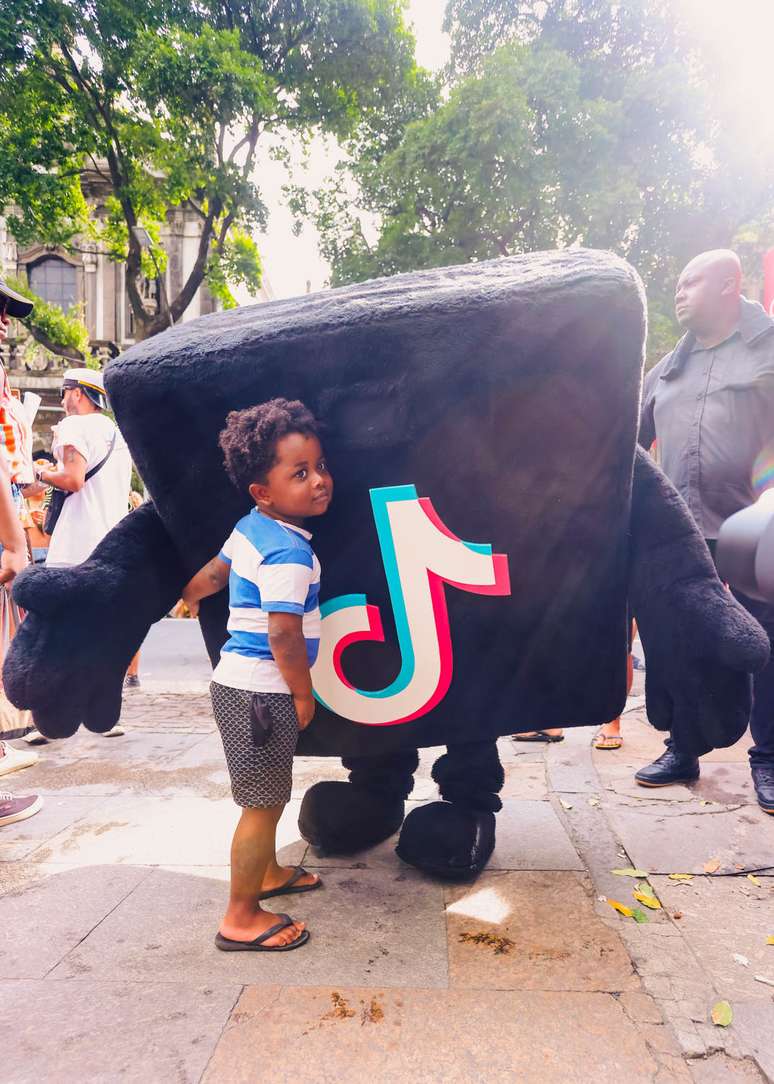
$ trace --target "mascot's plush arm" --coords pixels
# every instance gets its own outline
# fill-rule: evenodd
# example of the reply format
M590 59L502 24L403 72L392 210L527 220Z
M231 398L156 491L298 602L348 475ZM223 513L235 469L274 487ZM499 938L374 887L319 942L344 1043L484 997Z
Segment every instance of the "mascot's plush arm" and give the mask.
M646 654L646 696L649 721L658 729L671 731L680 749L699 756L713 748L731 745L742 736L749 720L751 705L751 673L764 668L769 656L769 642L762 628L752 619L719 580L707 547L682 499L647 453L638 447L635 461L631 526L631 555L629 599Z
M14 597L28 613L12 641L3 669L4 690L15 705L31 709L37 726L43 734L56 739L72 735L82 723L95 732L110 730L120 716L123 679L128 663L139 648L151 624L165 615L179 597L187 576L175 548L152 504L145 504L122 520L101 542L87 561L75 567L30 568L21 573L14 585Z

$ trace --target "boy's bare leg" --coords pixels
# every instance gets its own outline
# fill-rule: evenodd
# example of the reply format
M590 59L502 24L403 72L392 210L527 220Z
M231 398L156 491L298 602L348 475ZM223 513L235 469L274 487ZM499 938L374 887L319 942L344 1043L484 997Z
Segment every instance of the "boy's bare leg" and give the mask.
M140 656L139 650L133 657L127 669L126 674L127 677L137 677L139 672Z
M220 927L220 934L232 940L251 941L280 921L277 914L260 908L257 897L262 891L267 870L271 862L276 867L275 842L276 827L284 806L280 805L269 808L244 808L234 834L231 850L231 881L229 905ZM289 943L297 938L306 925L302 922L297 922L283 930L263 943L268 947Z

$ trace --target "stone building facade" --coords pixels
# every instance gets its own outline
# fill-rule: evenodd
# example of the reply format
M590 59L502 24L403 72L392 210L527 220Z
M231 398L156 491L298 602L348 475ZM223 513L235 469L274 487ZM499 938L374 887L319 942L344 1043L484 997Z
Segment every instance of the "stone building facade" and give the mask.
M17 244L4 219L0 215L0 276L25 274L33 290L46 300L60 305L66 310L74 305L81 307L90 338L91 350L104 361L116 356L135 342L133 314L128 300L123 265L114 263L90 240L78 245L79 251L74 253L37 244L22 247ZM50 448L50 428L61 416L59 393L62 371L78 363L55 356L34 341L17 323L6 343L0 347L0 359L8 372L11 384L22 392L31 390L42 396L42 401L35 426L38 447ZM171 299L178 294L195 261L201 230L200 218L192 208L183 205L170 209L160 240L167 254L165 277L166 296ZM82 177L83 190L95 216L101 217L110 187L97 171L85 171ZM204 284L198 291L182 318L183 323L216 310L220 306ZM157 311L161 302L158 281L149 280L142 283L148 311ZM271 290L266 280L254 302L272 299Z

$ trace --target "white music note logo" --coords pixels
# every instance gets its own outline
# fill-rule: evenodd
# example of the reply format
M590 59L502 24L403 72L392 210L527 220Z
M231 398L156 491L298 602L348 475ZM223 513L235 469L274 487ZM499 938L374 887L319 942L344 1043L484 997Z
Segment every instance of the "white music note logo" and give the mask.
M492 553L492 546L461 541L441 521L428 498L419 498L413 485L371 490L371 502L395 620L402 664L396 679L382 691L366 691L355 688L346 678L342 663L343 653L350 644L362 640L385 641L379 607L369 604L363 595L343 595L321 604L322 627L319 654L311 673L316 698L343 718L367 725L394 725L408 722L430 712L446 695L453 675L453 655L444 584L472 593L510 595L510 585L507 555Z

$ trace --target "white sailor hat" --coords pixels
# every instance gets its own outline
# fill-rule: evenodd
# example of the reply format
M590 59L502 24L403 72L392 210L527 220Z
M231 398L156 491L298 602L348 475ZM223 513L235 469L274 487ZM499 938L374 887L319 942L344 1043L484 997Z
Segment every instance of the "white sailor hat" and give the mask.
M104 378L101 371L88 368L68 369L63 375L62 391L76 387L80 388L99 409L107 409L107 399L104 384Z

